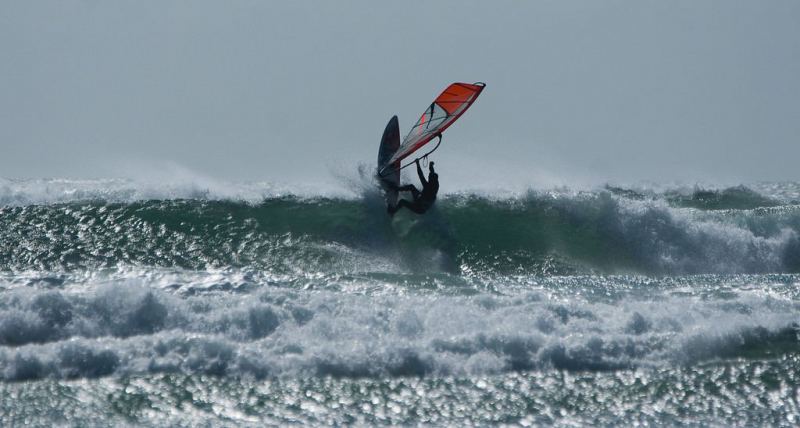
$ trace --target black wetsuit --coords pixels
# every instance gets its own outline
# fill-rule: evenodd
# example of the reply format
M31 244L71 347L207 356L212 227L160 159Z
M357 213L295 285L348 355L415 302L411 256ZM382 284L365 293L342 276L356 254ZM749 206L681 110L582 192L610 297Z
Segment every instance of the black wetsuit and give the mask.
M418 214L422 214L432 207L436 199L439 187L438 176L435 172L431 163L428 179L426 180L418 161L416 163L418 175L423 188L421 192L413 185L409 184L404 186L398 187L396 191L406 191L411 192L412 197L412 201L401 199L396 206L388 208L389 213L393 214L403 207L404 207Z

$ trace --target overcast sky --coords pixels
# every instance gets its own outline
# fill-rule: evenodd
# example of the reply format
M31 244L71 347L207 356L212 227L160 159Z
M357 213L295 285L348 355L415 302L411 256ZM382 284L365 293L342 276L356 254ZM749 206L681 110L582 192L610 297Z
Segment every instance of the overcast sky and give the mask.
M652 181L750 182L764 180L800 180L800 1L418 1L4 1L0 8L0 178L56 177L87 178L148 175L174 167L221 179L313 183L352 173L359 162L374 164L383 127L391 116L398 113L403 136L433 98L452 81L485 81L488 86L474 106L447 133L436 157L445 190L487 183L503 186Z

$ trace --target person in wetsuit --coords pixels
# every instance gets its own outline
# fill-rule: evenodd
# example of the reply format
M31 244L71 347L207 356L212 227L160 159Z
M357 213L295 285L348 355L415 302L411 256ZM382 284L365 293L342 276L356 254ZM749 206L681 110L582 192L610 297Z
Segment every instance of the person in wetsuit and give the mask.
M420 182L424 188L420 192L415 186L410 184L396 188L397 191L406 191L411 192L412 201L401 199L396 206L388 206L388 212L393 215L401 208L405 207L415 213L422 214L432 207L436 199L439 187L438 175L434 169L434 163L432 160L429 165L429 174L427 180L424 175L418 159L415 161Z

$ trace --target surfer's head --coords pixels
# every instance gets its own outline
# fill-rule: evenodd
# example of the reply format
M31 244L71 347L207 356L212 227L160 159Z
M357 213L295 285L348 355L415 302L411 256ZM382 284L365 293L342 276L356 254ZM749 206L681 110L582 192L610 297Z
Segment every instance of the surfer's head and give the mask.
M431 161L429 164L429 171L431 174L435 174L434 167L434 161Z

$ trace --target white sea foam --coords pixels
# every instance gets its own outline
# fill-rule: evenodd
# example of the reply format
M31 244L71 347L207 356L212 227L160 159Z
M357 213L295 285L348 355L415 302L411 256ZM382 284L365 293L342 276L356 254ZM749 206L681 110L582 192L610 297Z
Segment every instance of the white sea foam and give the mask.
M319 291L265 285L260 278L238 291L210 289L188 293L172 286L168 275L153 283L152 277L130 277L63 290L40 286L6 289L0 308L0 376L7 381L45 377L90 377L136 373L175 372L271 377L323 376L476 375L535 369L604 370L632 367L692 364L712 358L736 357L744 348L783 346L797 340L792 329L800 313L796 298L784 288L761 285L756 291L721 278L703 290L682 291L671 285L626 288L624 278L595 283L591 276L524 287L505 287L502 294L479 292L486 284L472 283L477 294L440 293L435 290L373 293L374 284L347 291L332 283L326 291L324 282L335 282L336 278L319 278ZM212 280L187 272L182 282ZM385 285L399 289L403 281L396 279ZM228 282L249 282L234 275Z
M323 183L316 185L293 185L261 182L235 183L205 178L192 177L167 181L116 179L77 180L71 179L42 179L16 180L0 179L0 206L14 206L77 202L99 200L107 202L120 202L124 203L145 200L187 199L230 200L257 203L265 199L292 196L303 198L332 197L339 198L354 198L353 193L347 189L334 187Z

